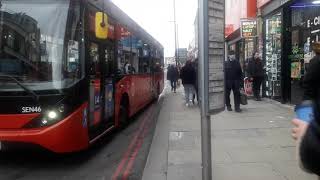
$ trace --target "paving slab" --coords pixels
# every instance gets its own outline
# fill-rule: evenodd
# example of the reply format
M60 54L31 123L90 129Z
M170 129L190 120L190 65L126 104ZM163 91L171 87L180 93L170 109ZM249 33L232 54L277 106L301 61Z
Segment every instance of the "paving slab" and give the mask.
M211 117L212 141L212 153L213 175L214 179L219 180L316 180L316 177L305 172L299 168L296 153L296 144L291 137L291 130L292 126L290 122L294 115L292 107L266 99L260 102L249 101L249 105L242 107L243 113L228 112L226 111ZM150 160L164 161L162 163L150 161L148 165L159 164L154 166L158 170L153 170L149 168L144 169L152 172L150 178L153 180L183 180L201 180L201 147L200 124L200 111L195 107L186 107L183 100L182 89L180 88L177 94L169 94L165 102L162 114L167 114L162 116L164 122L159 129L154 138L153 146L160 149L151 151L150 156L159 156ZM166 133L165 138L156 138L162 133Z
M274 168L278 170L278 172L289 180L318 180L317 176L311 175L303 171L299 168L299 163L296 161L285 161L283 162L273 162L272 165ZM294 172L296 173L291 173Z
M272 165L265 163L233 163L231 164L216 164L213 168L213 175L214 179L221 180L288 180L278 172L277 171L273 169Z
M168 180L201 180L202 175L201 172L201 168L197 165L174 165L176 166L171 166L169 167L168 176Z

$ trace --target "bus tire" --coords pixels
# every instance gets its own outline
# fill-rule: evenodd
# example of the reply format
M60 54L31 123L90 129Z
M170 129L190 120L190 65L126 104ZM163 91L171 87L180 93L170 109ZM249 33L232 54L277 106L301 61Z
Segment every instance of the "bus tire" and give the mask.
M161 93L160 90L160 84L158 84L157 87L157 99L158 99Z
M153 98L155 101L159 99L160 93L160 85L158 84L156 89L154 93L152 94L154 94L153 97L155 98Z
M127 97L125 95L121 100L119 114L119 118L120 126L123 126L127 124L128 123L129 115L128 111L129 109L129 101Z

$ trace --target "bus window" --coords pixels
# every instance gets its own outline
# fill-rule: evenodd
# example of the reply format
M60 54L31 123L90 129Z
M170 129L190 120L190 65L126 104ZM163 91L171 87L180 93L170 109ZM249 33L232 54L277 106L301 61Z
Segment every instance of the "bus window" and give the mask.
M96 43L91 43L90 46L89 50L90 56L90 75L97 75L95 76L100 77L99 59L99 55L98 46Z
M68 45L67 62L67 72L71 75L77 76L80 70L79 53L79 45L78 41L69 40Z
M131 43L132 63L131 63L133 70L134 68L135 73L139 73L140 72L139 69L139 38L138 38L133 34L131 38L132 43Z
M139 60L139 73L150 73L150 50L148 44L144 43L143 44L141 49L140 47Z
M132 33L126 28L120 25L118 27L121 34L120 38L118 42L118 47L120 51L119 56L118 62L119 66L118 66L123 74L134 74L136 73L136 69L134 66L133 57L134 53L132 51Z

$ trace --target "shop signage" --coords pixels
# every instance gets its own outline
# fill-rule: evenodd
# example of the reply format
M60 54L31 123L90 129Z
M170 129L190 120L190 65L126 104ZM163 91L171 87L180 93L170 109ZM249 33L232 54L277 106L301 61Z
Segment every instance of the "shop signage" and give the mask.
M242 20L241 21L241 37L244 38L249 38L256 37L257 35L257 22L254 18L254 20L250 19L244 19Z
M320 16L315 16L317 17L313 17L307 20L307 28L315 29L313 28L319 28L320 24Z

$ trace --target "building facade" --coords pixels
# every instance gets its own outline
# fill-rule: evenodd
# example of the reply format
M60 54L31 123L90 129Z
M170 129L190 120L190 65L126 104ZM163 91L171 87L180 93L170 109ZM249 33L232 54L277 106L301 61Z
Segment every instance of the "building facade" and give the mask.
M234 51L236 55L236 59L240 61L241 66L246 74L246 68L248 60L257 49L257 23L256 19L257 5L257 0L226 0L226 22L225 29L226 43L227 47L226 50L228 55L230 51Z
M319 41L320 31L320 6L313 3L313 0L264 0L264 3L257 6L258 10L262 13L260 15L263 26L262 38L260 39L263 51L263 59L265 60L266 76L266 80L264 84L264 95L271 98L278 100L285 103L297 104L301 102L303 95L303 89L302 84L304 76L308 68L309 62L314 55L311 48L312 43Z
M182 65L185 64L187 60L188 51L187 48L178 48L176 53L177 55L177 60L181 66Z
M311 47L312 43L319 41L320 31L320 4L316 4L314 0L226 0L226 24L225 31L226 35L227 53L232 50L236 52L236 57L240 62L245 73L246 73L246 63L255 51L259 52L263 60L265 67L265 80L263 84L263 96L273 99L283 103L297 104L301 102L303 95L303 78L308 69L310 59L314 56ZM251 20L256 22L256 24L246 22ZM255 8L251 7L254 3Z

